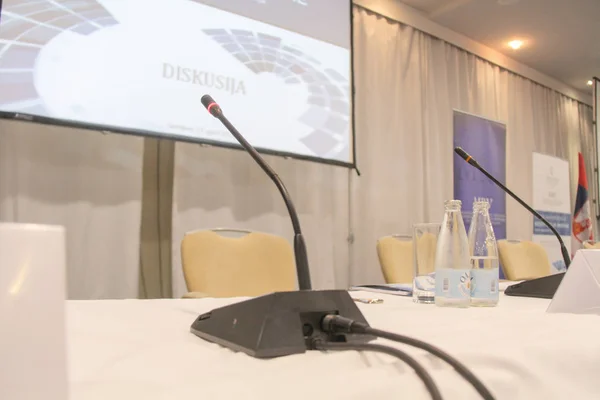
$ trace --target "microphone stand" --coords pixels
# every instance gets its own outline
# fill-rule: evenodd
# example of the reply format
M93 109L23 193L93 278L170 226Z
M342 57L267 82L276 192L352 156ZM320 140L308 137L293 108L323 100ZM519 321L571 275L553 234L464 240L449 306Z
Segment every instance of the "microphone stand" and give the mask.
M524 281L520 283L509 286L505 291L505 295L524 297L531 297L552 299L565 273L559 273L540 278ZM556 237L560 245L562 255L566 268L569 268L571 261L568 249L566 247L562 238L556 229L541 215L482 167L467 153L460 147L456 147L455 152L469 164L481 172L494 183L547 226Z
M303 238L297 213L290 196L280 178L252 146L225 117L220 107L209 95L204 95L201 100L206 109L225 126L275 184L283 198L290 216L294 231L294 245L299 291L273 293L212 310L197 317L190 329L192 333L204 339L258 358L266 358L296 354L315 349L317 343L341 340L350 344L364 344L376 338L371 335L347 334L340 338L338 334L324 330L321 325L321 320L327 315L334 314L343 315L366 324L366 320L346 290L332 290L312 291L305 243Z

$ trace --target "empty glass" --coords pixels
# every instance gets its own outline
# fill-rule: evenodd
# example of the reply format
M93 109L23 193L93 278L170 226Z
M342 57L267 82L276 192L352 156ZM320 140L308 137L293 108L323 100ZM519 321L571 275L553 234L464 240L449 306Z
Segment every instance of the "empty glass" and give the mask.
M435 256L438 237L441 225L438 223L421 223L413 225L413 302L431 304L435 302L435 279L434 275L435 267Z

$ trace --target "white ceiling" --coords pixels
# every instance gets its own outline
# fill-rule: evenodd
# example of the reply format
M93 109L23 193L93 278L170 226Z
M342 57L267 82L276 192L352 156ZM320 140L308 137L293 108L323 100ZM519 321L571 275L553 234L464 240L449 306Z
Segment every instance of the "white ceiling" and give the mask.
M404 3L426 14L428 18L448 28L496 50L518 61L584 92L592 92L585 83L594 76L600 77L600 0L399 0ZM507 42L516 38L525 40L526 44L518 51L513 50L507 46Z

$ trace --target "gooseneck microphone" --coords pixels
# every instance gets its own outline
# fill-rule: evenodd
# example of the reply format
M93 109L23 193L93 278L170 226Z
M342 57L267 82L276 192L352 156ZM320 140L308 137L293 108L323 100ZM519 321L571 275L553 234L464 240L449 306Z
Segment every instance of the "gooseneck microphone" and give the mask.
M556 237L560 244L562 256L566 266L568 268L571 262L569 253L560 235L556 229L541 215L510 190L487 171L479 165L477 161L460 147L456 147L455 152L468 163L480 171L494 183L526 209L547 226Z
M258 152L239 132L224 115L221 108L213 99L210 95L204 95L201 99L202 103L213 117L217 118L235 138L246 151L269 177L273 182L282 196L291 219L294 232L294 251L298 282L300 290L311 290L312 287L311 282L305 241L301 229L297 212L289 194L284 184L276 173L261 156Z
M456 147L454 151L469 164L481 172L494 183L547 226L556 237L560 245L562 256L567 269L570 265L571 259L568 251L558 231L541 215L482 167L476 160L460 147ZM508 287L504 294L525 297L552 298L564 274L562 273L522 282Z
M408 364L422 381L433 400L441 400L442 396L436 384L422 365L409 355L399 349L369 342L380 337L423 349L449 363L487 400L494 400L493 394L468 369L448 354L424 342L379 330L372 330L347 290L301 290L311 288L305 247L296 210L285 187L278 176L258 153L226 118L217 103L210 96L206 95L200 99L211 115L218 118L276 185L284 199L292 220L295 236L296 264L300 291L276 292L225 306L200 315L195 319L190 328L190 332L203 339L258 358L269 358L303 353L309 350L335 351L350 350L379 352L394 356Z
M205 95L200 100L208 111L224 125L276 185L284 200L291 218L295 236L294 245L299 291L276 292L218 308L198 316L191 326L191 332L201 338L221 345L236 351L242 351L254 357L266 358L296 354L315 349L314 340L327 342L331 340L332 334L321 329L321 318L332 313L342 315L366 324L368 323L346 290L334 290L312 291L306 251L297 213L290 197L284 185L278 176L254 148L225 117L221 108L209 95ZM362 345L374 340L374 336L349 334L344 336L344 341L357 345Z

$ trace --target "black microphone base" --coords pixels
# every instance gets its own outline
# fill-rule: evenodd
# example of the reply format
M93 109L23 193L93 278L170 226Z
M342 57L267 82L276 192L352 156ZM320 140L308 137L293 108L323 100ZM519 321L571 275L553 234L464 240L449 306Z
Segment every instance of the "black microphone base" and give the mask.
M552 299L560 284L565 273L561 273L557 274L551 275L545 277L524 281L507 287L504 293L509 296L528 297L548 299Z
M366 320L346 290L328 290L326 291L310 291L278 292L226 306L201 315L195 320L191 327L191 332L203 339L223 346L236 351L240 351L257 358L269 358L302 353L312 349L312 343L316 338L326 341L356 343L366 343L376 338L372 336L347 334L332 334L321 331L321 320L325 315L336 314L367 324Z

